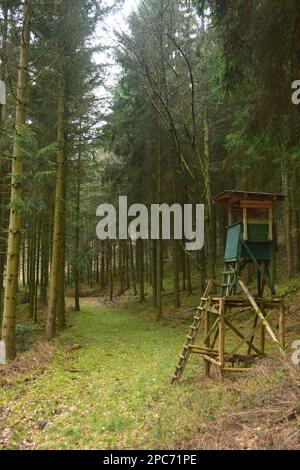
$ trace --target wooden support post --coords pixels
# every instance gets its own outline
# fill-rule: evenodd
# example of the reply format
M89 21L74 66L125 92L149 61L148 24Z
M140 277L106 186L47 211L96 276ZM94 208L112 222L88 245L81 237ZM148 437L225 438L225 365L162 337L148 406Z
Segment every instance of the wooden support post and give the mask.
M265 353L265 326L262 322L260 332L260 351L263 356ZM263 304L261 304L260 307L261 311L265 318L265 312Z
M282 300L279 304L279 333L280 343L283 350L285 349L285 306L283 301Z
M205 333L205 337L204 344L206 348L210 348L210 314L206 309L205 314L205 327L204 325ZM204 359L204 371L205 377L209 377L210 375L210 362L206 359Z
M243 223L244 229L243 238L244 240L248 240L248 221L247 212L247 208L243 208Z
M273 212L272 208L270 209L269 210L269 235L268 237L271 242L273 239Z
M229 221L228 219L229 225L231 225L233 224L233 216L232 205L229 205L229 213L228 211L229 217Z
M224 360L225 354L225 302L223 297L219 301L219 351L220 373L221 377L223 377L223 369L225 365L225 358Z
M257 268L257 297L261 298L262 296L261 279L261 274L259 270Z
M253 343L255 335L254 333L253 333L248 344L248 355L252 354L251 353ZM254 314L254 315L253 323L252 328L254 332L257 324L258 318L258 316L255 312Z
M244 240L241 240L242 244L252 260L258 271L260 271L261 276L264 278L269 287L272 293L273 287L270 281L266 276L253 254L251 250L249 248L247 244Z

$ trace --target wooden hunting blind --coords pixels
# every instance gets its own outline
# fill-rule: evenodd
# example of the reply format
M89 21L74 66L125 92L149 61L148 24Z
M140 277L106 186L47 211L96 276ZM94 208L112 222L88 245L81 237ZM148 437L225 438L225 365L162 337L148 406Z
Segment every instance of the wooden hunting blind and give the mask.
M275 289L271 266L274 254L274 243L273 214L274 204L285 199L283 194L262 193L227 190L213 198L213 203L226 205L228 209L229 224L227 228L227 233L221 286L217 296L214 291L216 286L213 280L209 281L196 313L185 344L171 382L177 381L182 374L191 353L199 354L204 358L205 368L205 375L209 377L211 364L217 366L222 377L227 372L242 372L246 371L254 358L265 354L265 338L266 332L283 353L285 347L284 334L284 304L282 300L275 297ZM251 294L241 277L243 269L250 263L255 269L256 273L255 294ZM226 339L228 331L240 340L230 350L226 352ZM269 322L270 318L275 312L279 313L279 338ZM241 327L238 317L242 313L251 320L246 333ZM202 345L195 344L198 333L203 324L203 337ZM264 296L266 285L270 294L268 298ZM259 342L257 337L259 332Z
M222 204L228 207L229 220L224 257L225 267L223 274L222 289L221 295L224 295L233 289L233 293L236 293L238 286L237 277L246 264L251 263L255 265L257 273L257 295L262 296L263 284L267 284L270 289L272 294L275 294L274 282L270 266L273 259L274 249L273 212L275 202L284 200L283 194L260 193L236 191L226 191L214 197L213 201L218 204ZM232 271L234 271L236 276L232 276ZM231 284L227 281L230 276Z

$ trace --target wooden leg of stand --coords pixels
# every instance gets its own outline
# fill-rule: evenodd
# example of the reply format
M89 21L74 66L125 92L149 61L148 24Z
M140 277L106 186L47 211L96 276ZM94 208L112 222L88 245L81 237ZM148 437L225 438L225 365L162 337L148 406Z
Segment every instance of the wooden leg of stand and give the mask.
M280 302L279 305L279 330L280 344L283 350L285 349L285 307L284 302Z
M219 355L220 369L220 373L221 377L223 377L224 371L223 371L225 364L224 358L225 356L225 304L224 299L220 299L219 302L219 312L220 316L219 327Z
M262 323L261 325L260 336L260 351L263 356L265 353L265 327ZM263 305L260 306L260 307L263 314L265 317L265 313Z
M204 344L208 349L210 346L210 335L208 335L210 328L210 316L209 312L206 311L205 314L205 337L206 339ZM210 363L208 360L204 359L204 371L205 377L209 377L210 375Z
M250 339L249 341L248 350L248 355L250 355L251 354L252 346L254 339L254 334L253 334ZM256 313L255 312L254 316L252 329L254 330L256 328L258 317Z

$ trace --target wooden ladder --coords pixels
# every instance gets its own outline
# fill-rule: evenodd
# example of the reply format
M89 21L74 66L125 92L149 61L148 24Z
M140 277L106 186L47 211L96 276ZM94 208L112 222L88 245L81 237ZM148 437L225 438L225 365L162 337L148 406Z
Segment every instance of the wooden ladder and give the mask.
M171 380L171 383L178 381L182 374L184 370L190 355L192 351L192 347L195 342L198 332L201 323L204 316L205 311L209 303L209 295L212 289L213 285L213 280L208 280L203 296L201 297L200 304L197 308L195 316L189 332L187 336L186 342L184 346L181 354L174 374Z
M223 272L222 273L221 295L223 297L225 296L236 295L238 280L238 263L235 263L233 267L231 264L227 263Z

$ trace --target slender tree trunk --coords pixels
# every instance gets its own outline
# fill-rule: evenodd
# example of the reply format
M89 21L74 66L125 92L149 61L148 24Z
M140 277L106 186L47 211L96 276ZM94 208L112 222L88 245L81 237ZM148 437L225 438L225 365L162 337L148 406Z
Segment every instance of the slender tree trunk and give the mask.
M215 279L215 264L214 239L213 220L212 207L211 192L210 169L209 139L209 129L208 120L206 117L204 120L204 174L205 196L205 212L207 239L207 274L210 279Z
M49 226L47 219L47 217L44 213L42 225L41 242L41 271L40 294L40 303L43 305L47 305L47 297L49 266L50 245Z
M58 268L58 292L56 309L57 321L58 329L62 330L66 328L65 307L65 257L66 259L65 250L65 224L63 219L61 228L61 232L60 245L61 243L60 252L60 257L61 255L60 262ZM63 178L63 211L65 214L66 185L66 176L64 173Z
M25 234L22 238L22 282L24 289L26 285L26 239Z
M118 260L119 276L120 290L120 294L123 294L124 292L124 259L123 242L119 240L118 249Z
M99 284L100 277L99 274L99 254L98 247L98 243L97 241L96 254L95 262L96 266L95 279L96 284Z
M34 318L35 292L36 292L35 288L36 278L36 268L37 240L37 235L36 218L34 215L32 218L31 232L30 230L31 241L30 260L29 284L29 313L31 318Z
M156 286L157 290L156 294L157 318L158 321L163 318L162 299L162 265L161 261L162 257L162 251L161 228L161 214L159 214L159 237L156 243L155 257L156 263ZM159 204L161 203L161 139L160 118L158 113L156 125L157 129L156 154L156 203ZM158 110L160 105L158 100Z
M113 267L112 262L113 264L113 246L112 248L113 241L111 240L107 240L107 247L106 245L107 251L107 269L109 288L109 299L111 303L113 301L114 293L114 284Z
M152 282L152 296L153 306L157 308L157 244L156 240L151 240L151 253L152 251L151 260L151 266L152 274L151 278Z
M185 252L183 248L180 248L180 260L182 275L182 290L185 291L186 291L186 274L187 276L186 269L186 256Z
M296 245L297 251L296 264L296 268L297 272L300 272L300 212L298 209L295 213L295 217L296 233Z
M36 266L36 272L35 277L36 281L35 286L34 307L34 312L33 316L34 318L34 322L37 323L37 319L38 299L38 287L40 283L40 277L39 279L40 271L40 263L41 243L41 232L42 222L40 218L38 225L37 240L37 245Z
M148 250L149 246L148 240L147 243L145 245L145 266L146 278L146 282L149 283L149 248Z
M102 241L100 243L100 261L101 259L100 268L100 284L102 289L104 289L105 285L105 243L106 242Z
M136 278L138 284L139 282L139 278L140 272L139 265L140 267L139 260L140 253L139 248L139 244L137 240L136 239L135 246L135 266Z
M286 196L284 203L284 212L285 232L286 236L287 258L287 266L288 274L289 278L293 277L295 273L294 268L293 244L292 237L291 209L290 206L290 195L288 181L288 177L287 173L284 169L282 172L282 179L283 191Z
M145 300L144 283L144 243L142 239L138 239L137 241L138 245L139 257L139 290L140 302L142 302Z
M220 220L220 255L223 262L225 250L226 236L226 228L227 224L225 208L222 204L219 208Z
M6 253L7 249L7 243L6 234L8 227L8 216L6 207L8 203L8 194L9 188L8 184L5 184L5 176L7 176L9 171L8 167L8 163L5 159L0 159L0 179L1 183L0 190L0 320L2 323L3 295L3 285ZM4 3L2 10L3 14L2 27L2 49L0 53L1 62L0 73L0 78L5 84L7 80L7 51L8 19L8 9L7 4ZM5 116L5 105L0 104L0 151L1 153L1 148L4 144L4 132L2 135L2 129L4 128Z
M193 295L192 283L191 279L190 264L190 260L189 255L185 255L186 261L186 269L187 287L187 291L188 295Z
M130 284L129 265L129 259L128 248L128 244L126 240L124 243L124 257L125 275L125 286L126 290L130 289Z
M29 301L29 288L30 282L31 262L31 250L32 238L30 234L32 230L32 220L27 221L27 226L26 228L28 233L27 234L27 255L26 274L26 283L25 288L26 302Z
M66 247L62 246L61 251L61 262L59 265L59 270L58 268L59 274L58 273L59 283L59 287L57 301L56 309L57 319L57 325L60 330L62 330L66 328L65 308L65 252L65 248Z
M130 256L130 266L132 281L134 297L135 296L137 295L136 278L136 275L134 259L132 243L131 237L129 240Z
M173 252L174 274L174 304L175 308L180 308L180 288L179 265L179 242L175 239L173 233ZM173 199L174 203L177 203L177 160L172 157L173 175L172 179L173 193Z
M81 138L79 142L79 147L77 165L77 177L76 200L76 215L75 238L75 251L74 255L75 259L74 275L75 295L75 311L80 312L80 272L79 268L80 258L79 248L80 242L80 205L81 183L81 154L82 150L81 145ZM80 133L81 131L81 125L80 127Z
M62 245L61 240L63 235L64 213L64 203L63 199L64 195L65 152L65 138L64 131L65 109L65 84L64 71L61 70L59 78L59 88L57 116L57 141L58 145L57 158L56 187L55 192L55 206L52 251L52 260L50 277L49 302L46 329L46 335L49 340L55 335L56 328L57 308L57 302L62 286L60 286L59 266L62 261Z
M113 273L113 276L115 280L117 276L116 271L116 245L114 242L113 244L112 251L113 249L112 256Z
M200 291L203 291L205 287L205 283L207 275L206 270L205 253L203 248L199 253L198 265L199 267L199 277Z
M295 270L300 273L300 213L299 204L297 199L297 195L299 198L299 196L295 190L293 193L294 197L293 198L293 203L295 219L295 237L296 247L295 266ZM299 169L295 172L294 179L295 177L294 182L295 188L299 188L300 180L300 171Z
M22 196L22 150L19 137L26 122L26 109L27 87L28 65L30 30L30 0L24 0L23 18L20 53L18 72L17 94L16 111L15 136L13 148L11 190L11 207L10 211L7 256L7 270L4 289L4 304L3 315L2 338L4 342L6 355L6 360L13 360L16 354L15 343L15 334L16 312L18 286L19 266L19 262L21 235L21 215L19 207Z

